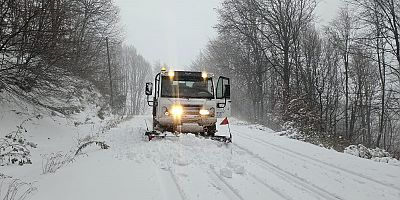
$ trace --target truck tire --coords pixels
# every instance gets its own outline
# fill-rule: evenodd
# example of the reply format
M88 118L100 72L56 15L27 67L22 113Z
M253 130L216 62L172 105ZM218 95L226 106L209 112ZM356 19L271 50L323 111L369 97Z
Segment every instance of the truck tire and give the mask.
M205 133L207 136L211 136L211 137L215 136L216 130L216 125L215 124L211 126L207 126L206 129L207 127L207 132Z

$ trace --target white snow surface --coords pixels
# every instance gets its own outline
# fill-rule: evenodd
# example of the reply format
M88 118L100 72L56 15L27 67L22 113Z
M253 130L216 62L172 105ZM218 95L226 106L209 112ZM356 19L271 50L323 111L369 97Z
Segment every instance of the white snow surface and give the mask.
M384 162L389 164L394 165L400 166L400 161L396 159L391 157L390 153L383 149L377 148L373 149L369 148L366 147L361 144L357 145L351 145L345 148L344 153L345 153L363 158L373 160L377 162Z
M72 145L77 133L92 129L88 127L78 130L66 125L40 124L44 130L31 138L38 144L38 150L33 150L33 165L0 167L1 173L32 182L38 189L28 199L37 200L56 199L60 200L113 199L148 199L183 200L200 199L209 200L248 199L255 200L259 199L288 200L305 199L309 200L322 199L374 200L379 199L396 200L400 199L400 167L372 161L326 149L307 143L279 136L269 129L261 129L230 118L233 143L226 144L195 136L190 134L149 141L143 136L146 128L145 121L150 122L151 116L136 116L99 137L111 147L107 151L96 148L85 149L82 156L77 157L75 161L50 174L42 174L38 153L68 149L68 145ZM68 129L74 130L76 134L66 134Z

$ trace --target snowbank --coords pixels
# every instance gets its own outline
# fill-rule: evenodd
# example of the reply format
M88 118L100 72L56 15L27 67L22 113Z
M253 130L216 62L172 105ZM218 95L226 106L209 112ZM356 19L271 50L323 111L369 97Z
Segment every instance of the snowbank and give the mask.
M69 155L74 155L79 146L90 141L97 141L99 135L104 133L117 125L120 120L119 117L111 115L107 109L104 99L98 91L87 83L76 80L70 80L83 84L78 86L74 83L67 87L59 89L63 95L57 96L49 95L41 100L39 107L38 103L22 97L6 90L0 91L0 172L5 173L4 177L0 177L0 183L6 177L10 177L9 180L20 180L30 182L35 181L40 174L54 171L65 164L69 163ZM51 105L51 108L57 109L50 109L45 105ZM53 163L48 165L45 163Z
M387 163L393 165L400 166L400 161L394 158L390 155L390 153L383 149L377 148L374 149L368 148L360 144L356 145L351 145L345 148L344 153L350 154L356 156L367 159L369 159L373 160L377 162L382 162Z

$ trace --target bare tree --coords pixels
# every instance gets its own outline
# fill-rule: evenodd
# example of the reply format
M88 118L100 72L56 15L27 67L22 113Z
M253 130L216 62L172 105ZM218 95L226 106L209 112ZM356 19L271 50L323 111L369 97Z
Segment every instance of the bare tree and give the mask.
M142 56L137 53L136 49L132 46L122 46L118 58L117 57L119 71L117 77L119 77L117 80L120 99L119 106L124 108L126 104L127 109L125 111L121 110L124 114L130 115L134 115L143 114L145 103L143 92L144 85L147 80L151 79L152 75L152 67Z
M207 69L219 74L229 75L233 80L235 93L232 94L232 98L242 100L240 105L233 105L233 113L246 119L278 128L287 122L296 127L311 140L322 142L340 149L352 143L361 143L369 147L382 144L384 148L393 152L399 151L393 144L398 144L394 130L400 129L398 106L399 92L398 88L397 65L393 61L397 61L395 29L398 28L397 13L392 11L399 8L397 1L384 2L379 0L356 0L340 10L338 17L321 32L314 27L313 16L316 1L298 0L225 0L219 10L220 20L217 26L219 36L204 49L191 67L202 70ZM364 6L353 7L357 3Z

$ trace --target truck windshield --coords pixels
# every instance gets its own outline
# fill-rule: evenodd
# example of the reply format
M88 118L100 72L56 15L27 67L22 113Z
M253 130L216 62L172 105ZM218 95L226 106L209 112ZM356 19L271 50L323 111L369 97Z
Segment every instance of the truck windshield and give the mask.
M201 77L182 77L182 76L177 79L171 79L167 76L163 76L161 86L161 97L180 98L195 98L214 99L213 84L212 78L207 78L205 79Z

